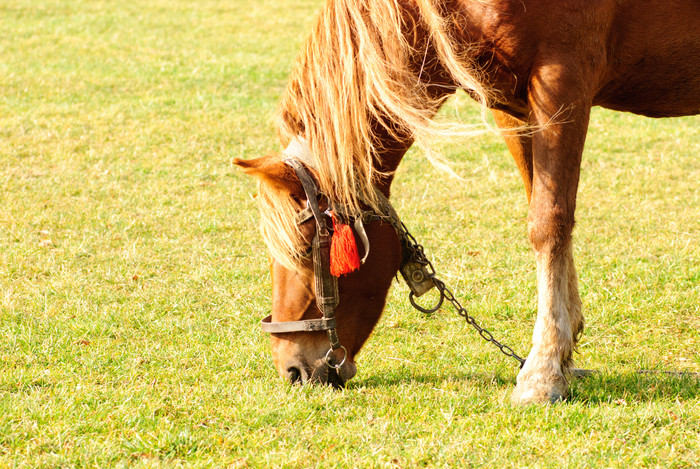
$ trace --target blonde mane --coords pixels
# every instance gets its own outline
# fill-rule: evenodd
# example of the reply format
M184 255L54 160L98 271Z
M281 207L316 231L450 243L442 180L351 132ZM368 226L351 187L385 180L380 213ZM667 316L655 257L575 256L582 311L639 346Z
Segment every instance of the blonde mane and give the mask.
M285 145L296 136L306 137L316 164L320 190L336 202L358 213L362 202L376 204L373 184L380 175L373 164L381 149L376 135L376 125L382 125L390 135L403 139L408 136L428 152L435 136L453 133L453 129L436 124L432 118L444 99L431 97L426 83L421 80L422 69L415 66L426 60L428 47L457 86L466 90L485 108L490 93L481 85L477 67L467 59L468 45L453 38L453 14L441 14L443 2L436 0L411 0L402 4L395 0L327 0L303 49L298 57L278 111L278 132ZM274 258L290 268L297 265L300 236L294 220L294 207L290 200L270 188L261 187L261 230Z

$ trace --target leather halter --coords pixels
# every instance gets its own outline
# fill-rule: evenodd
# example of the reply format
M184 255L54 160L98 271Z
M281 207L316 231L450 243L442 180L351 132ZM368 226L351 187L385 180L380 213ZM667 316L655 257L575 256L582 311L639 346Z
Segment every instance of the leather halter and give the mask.
M335 309L339 302L337 278L330 273L330 255L332 231L328 224L328 217L323 214L318 204L319 191L307 169L296 155L283 160L294 169L301 183L307 198L307 207L297 215L297 222L302 223L313 217L317 228L312 243L312 253L314 269L316 299L318 307L323 314L323 318L292 321L273 321L271 314L261 320L261 329L267 333L281 333L327 331L330 347L325 357L326 363L338 371L347 358L347 350L340 344L336 330ZM408 241L405 237L400 219L390 202L376 187L374 192L380 203L381 212L367 211L355 220L356 231L365 245L365 256L369 251L369 245L364 230L363 223L382 220L388 222L396 231L401 241L403 254L401 263L402 269L412 264L410 256L406 257L409 250L404 249ZM333 364L331 352L342 348L345 356L339 364ZM410 277L402 270L402 274L413 291L415 282L410 282ZM418 297L428 290L414 291Z
M297 158L289 158L284 161L294 169L301 183L307 198L307 204L316 223L316 231L312 243L312 252L317 306L323 314L323 318L280 322L272 321L271 315L264 318L261 322L263 332L274 333L321 331L326 330L331 347L325 356L328 365L337 369L344 363L347 356L347 350L340 344L336 330L335 309L339 301L337 278L330 273L330 256L332 231L328 225L326 216L322 213L318 204L318 198L319 192L313 179L302 163ZM331 352L341 348L346 353L341 363L336 365L331 364L330 360Z

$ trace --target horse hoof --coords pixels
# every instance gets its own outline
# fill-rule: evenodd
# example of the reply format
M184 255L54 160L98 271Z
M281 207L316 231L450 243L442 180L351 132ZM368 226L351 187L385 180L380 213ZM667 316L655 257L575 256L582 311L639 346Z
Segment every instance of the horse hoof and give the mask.
M543 404L555 404L566 400L568 394L566 386L556 385L550 387L539 385L529 385L527 382L516 386L511 398L511 402L516 405Z

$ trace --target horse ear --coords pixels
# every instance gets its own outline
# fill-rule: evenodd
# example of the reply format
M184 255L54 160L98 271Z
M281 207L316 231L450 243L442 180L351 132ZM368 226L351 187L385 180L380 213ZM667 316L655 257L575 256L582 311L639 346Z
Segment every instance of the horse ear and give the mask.
M300 200L305 199L303 188L296 174L292 168L279 159L272 156L267 156L249 160L234 159L233 163L241 169L246 174L256 177L262 182L271 186L280 191L285 192Z

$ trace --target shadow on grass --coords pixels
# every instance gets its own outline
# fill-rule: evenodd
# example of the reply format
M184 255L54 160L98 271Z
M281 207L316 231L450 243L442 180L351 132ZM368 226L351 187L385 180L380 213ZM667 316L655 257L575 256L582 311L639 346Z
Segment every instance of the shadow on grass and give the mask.
M695 374L667 374L663 372L642 373L638 372L630 372L619 374L612 374L596 373L586 377L572 380L569 401L592 404L639 402L646 402L676 400L689 400L698 398L700 394L700 378Z
M447 374L439 373L414 373L403 370L386 373L387 374L369 376L360 380L348 382L347 386L349 389L358 388L378 388L390 386L418 384L435 386L447 382L457 382L468 381L478 385L491 386L515 386L515 375L511 373L503 373L499 371L492 373L451 373Z
M619 404L675 400L683 401L700 398L700 374L686 374L646 373L632 372L616 374L606 374L597 372L587 376L571 379L570 394L568 402L595 405L612 403ZM516 382L514 373L499 370L493 373L412 373L405 370L399 370L385 374L369 376L363 379L348 382L348 389L367 388L377 388L406 385L423 385L436 386L446 382L459 382L468 381L477 386L492 387L514 387Z

